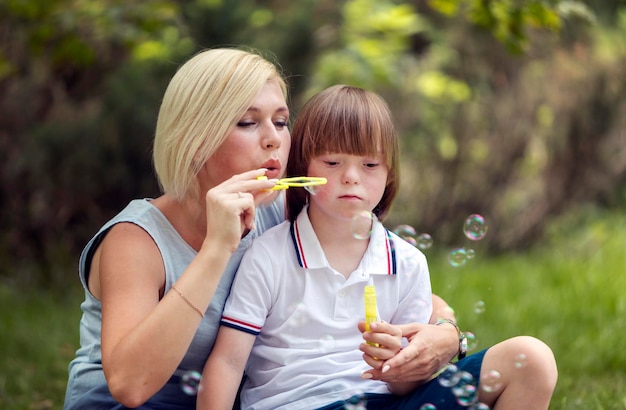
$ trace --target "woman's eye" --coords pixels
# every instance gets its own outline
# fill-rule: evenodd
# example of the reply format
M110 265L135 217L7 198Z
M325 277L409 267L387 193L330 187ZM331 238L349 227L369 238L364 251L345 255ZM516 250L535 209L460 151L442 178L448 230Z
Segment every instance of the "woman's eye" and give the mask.
M274 123L276 127L281 129L287 126L289 122L281 120L279 121L275 121Z
M249 127L254 125L255 123L255 122L248 120L241 120L243 121L239 121L237 124L238 127Z

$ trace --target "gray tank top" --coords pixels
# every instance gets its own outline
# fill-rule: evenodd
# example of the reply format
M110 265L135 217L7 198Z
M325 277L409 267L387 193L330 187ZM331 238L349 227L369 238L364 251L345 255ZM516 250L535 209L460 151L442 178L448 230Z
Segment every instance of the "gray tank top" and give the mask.
M70 365L65 407L71 407L71 402L83 393L100 384L105 383L101 362L101 348L100 343L102 314L100 301L88 291L88 274L93 254L111 227L119 222L131 222L141 227L152 237L161 253L165 269L165 291L167 293L195 256L197 252L186 243L161 212L151 204L149 199L131 201L127 207L104 225L85 247L79 260L79 276L85 291L85 301L80 305L83 313L80 323L80 347ZM212 300L186 354L174 375L181 375L190 370L201 372L215 341L225 301L229 293L234 276L243 255L255 237L284 220L284 200L282 195L269 206L257 209L255 224L257 228L242 239L238 248L229 261Z

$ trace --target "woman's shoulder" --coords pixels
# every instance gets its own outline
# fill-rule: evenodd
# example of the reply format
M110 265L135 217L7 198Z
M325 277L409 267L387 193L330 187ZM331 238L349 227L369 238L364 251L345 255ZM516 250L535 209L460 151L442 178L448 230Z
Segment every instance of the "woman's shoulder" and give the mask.
M138 230L142 230L151 235L155 232L162 232L164 228L170 228L171 224L163 213L155 206L151 203L151 199L148 198L144 199L136 199L131 201L126 207L104 224L96 236L108 233L113 227L117 230L123 229L133 231Z
M118 213L110 222L130 222L153 221L157 221L160 223L167 220L162 212L157 207L152 204L153 199L147 198L142 199L136 199L129 202L127 206Z
M81 265L88 266L95 252L102 242L107 238L114 238L116 241L122 238L124 243L128 243L138 239L151 240L155 232L162 231L162 226L168 226L168 221L160 211L150 203L150 199L137 199L131 201L126 207L113 217L103 224L96 234L92 237L83 250L81 257ZM110 235L113 231L114 235Z

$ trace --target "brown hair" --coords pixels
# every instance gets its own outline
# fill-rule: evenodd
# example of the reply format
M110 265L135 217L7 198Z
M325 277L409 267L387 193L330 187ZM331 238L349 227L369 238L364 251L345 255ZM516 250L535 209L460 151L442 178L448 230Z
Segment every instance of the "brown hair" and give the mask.
M378 94L356 87L345 85L335 85L324 90L315 95L304 105L293 126L291 148L287 168L287 176L305 176L312 158L328 153L346 153L354 155L378 155L382 150L389 170L385 191L381 199L373 211L381 221L386 216L399 189L398 139L388 105ZM286 193L288 219L294 221L307 202L309 193L303 189L289 189Z

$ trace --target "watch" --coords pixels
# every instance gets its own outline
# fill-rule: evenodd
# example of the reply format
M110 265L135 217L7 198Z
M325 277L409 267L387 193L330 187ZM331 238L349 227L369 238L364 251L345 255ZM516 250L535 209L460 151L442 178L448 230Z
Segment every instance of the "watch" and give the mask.
M458 360L460 360L466 357L468 349L468 340L464 332L461 332L459 336L459 351L457 356Z

